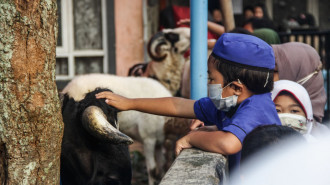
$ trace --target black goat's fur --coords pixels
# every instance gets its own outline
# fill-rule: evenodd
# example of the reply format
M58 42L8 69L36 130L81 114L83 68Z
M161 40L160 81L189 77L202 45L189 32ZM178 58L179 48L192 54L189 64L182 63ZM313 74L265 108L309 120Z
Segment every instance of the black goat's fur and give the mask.
M82 127L82 114L85 109L90 106L99 106L107 117L108 121L116 127L114 124L117 119L117 109L106 104L104 99L96 99L95 94L104 91L111 91L108 89L103 89L99 88L86 94L85 98L77 103L73 98L71 98L65 93L62 105L62 112L64 124L64 134L62 143L61 162L61 180L63 185L70 184L131 184L131 180L132 172L129 152L127 145L119 144L113 144L106 141L101 141L90 134Z

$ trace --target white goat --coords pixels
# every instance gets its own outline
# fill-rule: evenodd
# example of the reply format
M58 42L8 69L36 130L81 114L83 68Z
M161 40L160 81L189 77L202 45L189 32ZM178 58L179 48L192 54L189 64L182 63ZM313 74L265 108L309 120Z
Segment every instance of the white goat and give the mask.
M145 63L137 64L131 67L128 74L130 76L141 76L153 78L157 80L163 84L166 88L170 90L173 96L177 96L178 95L185 98L190 98L190 59L184 57L185 52L190 48L190 28L184 27L169 29L165 29L157 33L149 40L148 47L148 51L149 55L152 59L152 61ZM210 47L213 46L216 40L212 39L207 41L209 45L210 43ZM208 57L211 53L212 48L208 48Z
M119 130L128 135L134 139L143 143L144 153L146 160L146 165L148 170L149 184L154 184L155 180L163 175L162 171L164 163L164 153L163 155L162 150L164 139L164 130L163 132L164 125L167 121L171 121L171 118L167 117L148 114L136 111L124 111L119 113L118 114ZM155 80L149 78L137 77L122 77L105 74L90 74L76 77L63 89L62 93L68 93L68 95L78 101L84 98L85 94L93 90L98 87L107 88L120 95L130 98L147 98L170 97L171 93L161 84ZM157 165L155 156L160 157L157 161Z
M190 28L182 27L181 28L169 29L165 29L160 32L156 33L149 41L148 46L148 51L149 55L153 60L147 64L138 64L132 67L129 72L129 76L145 76L153 78L157 80L165 86L173 95L177 95L179 91L182 77L183 66L185 62L184 53L189 49L190 45Z

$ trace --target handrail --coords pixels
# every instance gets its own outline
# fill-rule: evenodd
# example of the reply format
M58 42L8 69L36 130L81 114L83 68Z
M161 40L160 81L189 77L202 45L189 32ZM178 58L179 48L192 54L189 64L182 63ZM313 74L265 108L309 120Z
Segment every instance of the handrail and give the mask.
M172 185L181 184L179 185L188 184L192 185L211 184L226 184L228 177L228 163L227 159L224 155L216 153L207 152L197 149L193 148L183 150L173 163L169 170L168 170L159 185Z

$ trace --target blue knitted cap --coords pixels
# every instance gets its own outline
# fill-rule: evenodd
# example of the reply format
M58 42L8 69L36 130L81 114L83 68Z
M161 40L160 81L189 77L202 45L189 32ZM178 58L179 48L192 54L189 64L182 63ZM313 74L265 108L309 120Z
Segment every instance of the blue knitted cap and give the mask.
M235 63L240 64L247 67L255 67L256 69L273 70L275 66L275 59L273 50L271 46L262 40L256 37L251 35L232 33L224 33L217 41L213 49L212 56L219 57Z

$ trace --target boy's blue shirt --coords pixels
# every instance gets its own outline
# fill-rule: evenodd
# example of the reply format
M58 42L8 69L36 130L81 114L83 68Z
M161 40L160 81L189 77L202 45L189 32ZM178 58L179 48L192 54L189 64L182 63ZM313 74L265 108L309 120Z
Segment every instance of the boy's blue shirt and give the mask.
M230 132L236 136L240 141L243 146L244 137L249 133L255 128L262 125L268 125L272 124L281 125L275 106L271 98L271 93L265 93L263 94L254 95L244 100L238 107L234 115L230 118L225 115L225 112L218 110L213 103L209 98L203 98L195 102L194 107L194 111L197 118L202 121L206 125L216 125L219 130L223 131ZM230 157L230 167L239 165L240 159L240 152L231 156Z

